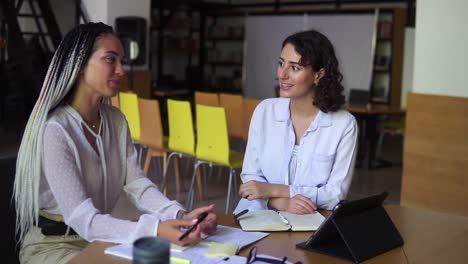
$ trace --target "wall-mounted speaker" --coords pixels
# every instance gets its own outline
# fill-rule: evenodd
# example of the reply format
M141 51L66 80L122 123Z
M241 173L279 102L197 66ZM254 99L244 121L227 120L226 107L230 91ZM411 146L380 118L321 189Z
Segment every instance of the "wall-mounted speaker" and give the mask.
M135 41L137 44L138 54L133 61L133 65L144 65L146 62L146 19L142 17L129 16L117 17L115 20L115 30L123 45L126 58L130 58L131 52L135 50ZM130 60L127 60L126 64L130 64Z

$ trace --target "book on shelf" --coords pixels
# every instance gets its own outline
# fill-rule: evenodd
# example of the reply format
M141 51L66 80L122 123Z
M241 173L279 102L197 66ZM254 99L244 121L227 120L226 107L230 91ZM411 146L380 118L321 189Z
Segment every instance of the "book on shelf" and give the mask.
M237 218L241 227L245 231L313 231L317 230L320 225L326 218L318 212L311 214L305 214L301 215L290 213L284 211L264 210L257 210L255 211L250 211L243 215Z

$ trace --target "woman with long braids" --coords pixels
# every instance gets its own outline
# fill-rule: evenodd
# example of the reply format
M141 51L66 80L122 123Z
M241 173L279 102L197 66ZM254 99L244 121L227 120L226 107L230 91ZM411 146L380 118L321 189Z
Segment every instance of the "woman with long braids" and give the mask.
M271 208L298 214L314 213L318 208L332 209L342 199L346 197L351 182L356 152L357 128L355 118L341 107L345 104L341 82L342 78L333 46L324 35L314 30L292 34L284 40L277 70L281 98L267 99L261 102L254 112L250 126L247 146L241 176L243 182L238 192L243 197L236 208L235 214L245 209L254 210Z
M216 230L216 216L211 205L188 212L177 202L168 200L144 174L137 163L136 152L131 140L127 123L122 113L109 104L109 98L117 94L120 80L124 73L122 62L124 55L122 45L110 27L102 23L88 23L74 28L64 37L51 62L39 97L29 118L18 155L14 191L17 214L17 231L21 244L20 259L21 263L65 263L81 251L88 242L98 240L119 243L129 243L142 236L160 236L174 243L185 245L199 240L201 232L211 233ZM144 212L137 221L118 219L110 215L123 189L137 208ZM180 227L192 225L199 214L209 212L208 218L183 240L177 241L182 234Z

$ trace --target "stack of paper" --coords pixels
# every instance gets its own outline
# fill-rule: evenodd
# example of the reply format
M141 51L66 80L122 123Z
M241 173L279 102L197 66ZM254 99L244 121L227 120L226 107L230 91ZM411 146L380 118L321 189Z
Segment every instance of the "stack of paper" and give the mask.
M269 233L253 232L245 232L240 229L226 226L219 225L216 233L211 236L205 237L205 239L196 244L187 247L183 247L171 244L171 263L180 264L180 259L186 259L192 264L211 264L218 263L231 256L244 247L253 243L267 236ZM105 250L105 254L108 254L132 260L132 244L122 244L116 246L110 247ZM210 257L207 257L208 253Z

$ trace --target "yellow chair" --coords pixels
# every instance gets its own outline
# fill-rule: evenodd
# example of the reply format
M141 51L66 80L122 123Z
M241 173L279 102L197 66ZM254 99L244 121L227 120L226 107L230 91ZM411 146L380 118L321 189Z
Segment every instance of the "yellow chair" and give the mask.
M140 139L140 120L139 107L138 98L135 93L127 92L119 92L120 109L125 116L127 120L129 126L131 137L134 142L138 142Z
M195 104L199 104L213 106L220 106L220 102L219 97L217 93L211 93L205 92L195 91Z
M220 106L224 107L226 114L227 121L228 131L229 136L237 138L243 138L243 99L241 95L237 95L231 94L219 93Z
M196 118L197 134L196 159L190 188L186 208L191 210L193 206L194 194L194 188L195 178L198 168L202 164L207 164L210 166L226 166L230 168L226 202L226 206L225 213L228 213L230 204L231 192L238 187L231 188L234 180L234 185L237 186L237 180L235 176L235 168L242 168L243 157L243 153L241 153L230 150L225 110L221 107L216 107L197 104L196 106L196 110L197 120Z
M141 128L140 143L141 145L147 147L148 149L145 161L144 170L145 174L148 175L150 164L153 157L162 157L163 160L162 165L164 176L166 173L167 168L166 166L167 156L169 152L167 145L167 138L164 137L163 132L159 103L157 100L145 99L139 98L139 110L141 123L140 130ZM167 193L165 181L165 176L161 185L161 189L165 194ZM178 177L176 180L179 181Z
M174 165L176 181L176 192L180 192L180 182L179 161L183 156L188 157L195 158L195 138L192 114L190 102L168 99L167 103L169 130L169 149L171 152L168 157L167 162L167 167L169 167L170 162L174 156ZM200 194L201 192L201 187L200 174L198 174L198 188ZM167 170L164 176L164 184L168 183L166 179Z
M250 99L244 98L242 103L243 111L242 126L243 130L242 135L243 140L247 142L248 139L248 135L250 124L251 119L254 111L257 106L261 101L262 100L254 99Z

